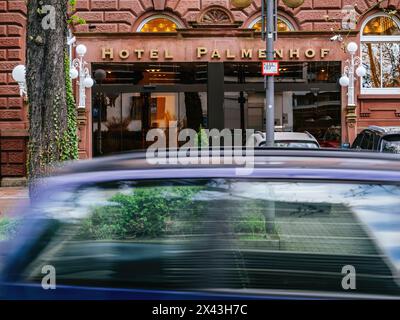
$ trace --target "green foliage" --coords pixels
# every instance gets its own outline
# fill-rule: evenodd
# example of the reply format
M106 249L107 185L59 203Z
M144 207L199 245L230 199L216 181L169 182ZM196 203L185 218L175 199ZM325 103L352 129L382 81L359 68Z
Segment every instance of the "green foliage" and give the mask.
M236 233L249 235L251 239L257 238L274 237L279 235L279 229L276 223L272 220L268 221L266 214L266 202L262 201L258 201L241 201L237 206L238 217L233 226L234 232Z
M67 21L68 24L74 24L72 25L81 24L86 24L86 20L82 18L75 15L72 15Z
M203 147L208 147L209 145L208 136L205 131L204 128L203 129L201 125L200 128L199 132L198 132L196 137L195 146L202 148Z
M0 241L6 240L12 237L16 234L20 221L17 219L13 219L2 217L4 218L0 218Z
M86 20L74 14L71 16L69 16L68 20L67 18L67 23L71 25L82 24L86 24ZM68 0L69 8L69 12L72 12L76 10L76 6L77 2L76 0Z
M72 160L78 160L78 137L77 118L77 114L73 92L72 87L72 83L71 79L69 75L70 71L70 63L68 55L66 53L65 58L65 75L66 91L67 113L67 130L63 133L60 141L61 151L61 161Z
M94 207L89 217L84 220L81 228L80 228L78 237L86 239L115 239L152 238L162 235L167 231L168 222L172 219L187 214L189 210L195 206L195 202L192 197L203 188L187 186L183 187L146 187L134 189L131 194L126 194L118 193L109 200L110 204L102 207Z
M264 216L260 213L252 213L250 214L246 214L246 216L242 217L240 217L240 220L234 224L234 229L236 233L250 233L254 235L255 234L264 234L265 232L265 220Z

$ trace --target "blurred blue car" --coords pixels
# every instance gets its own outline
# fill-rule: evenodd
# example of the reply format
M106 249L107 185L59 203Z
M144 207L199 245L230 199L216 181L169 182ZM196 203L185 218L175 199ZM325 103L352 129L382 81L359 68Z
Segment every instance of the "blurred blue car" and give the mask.
M236 163L234 158L225 157L222 164L209 163L184 165L176 163L157 164L144 153L132 153L76 163L63 168L40 184L36 197L28 207L21 208L13 217L0 219L0 299L317 299L368 298L399 298L400 238L400 159L397 155L372 154L334 151L265 149L256 151L248 163L255 167L244 175L240 170L245 165ZM202 151L214 157L221 157L221 151Z

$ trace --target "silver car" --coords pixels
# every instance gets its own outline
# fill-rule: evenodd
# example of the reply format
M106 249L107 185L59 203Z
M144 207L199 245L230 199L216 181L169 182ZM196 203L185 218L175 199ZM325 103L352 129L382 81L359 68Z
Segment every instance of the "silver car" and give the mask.
M307 132L302 133L300 132L275 132L275 147L289 148L312 149L319 149L320 145L314 136ZM254 144L255 147L260 147L265 146L266 140L266 132L257 132L253 134Z

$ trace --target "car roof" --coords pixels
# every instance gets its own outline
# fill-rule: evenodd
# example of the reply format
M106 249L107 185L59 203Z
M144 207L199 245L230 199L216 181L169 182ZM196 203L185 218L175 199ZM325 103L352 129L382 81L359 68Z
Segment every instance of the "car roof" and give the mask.
M284 141L288 140L295 141L305 141L316 142L316 140L312 135L308 133L294 132L275 132L275 140L280 141Z
M383 135L392 134L400 134L400 127L390 126L382 126L384 127L378 126L370 126L365 130L368 130L376 132Z
M275 132L274 139L277 141L304 141L317 142L317 141L314 136L307 132ZM267 133L263 132L258 131L257 134L261 134L265 139L266 134Z
M234 151L236 156L252 157L254 153L254 167L278 167L309 169L336 169L367 170L400 171L400 156L395 154L368 152L349 150L319 149L275 148L257 148L253 150L247 150L243 148L236 148ZM86 160L81 160L73 162L58 168L53 174L55 176L79 173L112 171L125 170L139 170L189 168L208 168L239 167L234 160L232 164L232 148L225 149L223 148L215 150L203 149L198 151L199 153L198 157L220 158L221 161L216 164L210 161L206 163L198 161L194 164L183 165L169 160L162 164L153 162L155 158L151 156L147 156L146 151L137 151ZM176 157L177 150L158 150L168 156ZM189 150L185 155L189 158Z

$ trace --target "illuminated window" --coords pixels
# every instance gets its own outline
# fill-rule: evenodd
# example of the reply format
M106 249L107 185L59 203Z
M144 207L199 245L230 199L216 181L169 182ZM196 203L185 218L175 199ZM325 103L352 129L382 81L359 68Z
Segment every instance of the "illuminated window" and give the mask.
M150 17L152 18L146 20L142 23L138 29L139 32L175 32L178 27L177 21L173 21L170 17L156 16L158 17Z
M381 14L375 15L365 22L361 29L362 30L361 43L361 56L363 65L367 71L366 75L362 79L361 89L362 93L398 93L400 86L400 61L398 58L400 54L400 23L396 18Z
M400 35L400 31L399 27L393 19L387 16L379 16L370 20L366 25L363 30L363 36L382 35Z
M277 22L278 28L278 32L286 32L294 30L293 26L287 21L280 18L278 18L278 24ZM250 24L250 28L252 28L259 32L261 32L262 28L262 22L261 18L251 25Z

